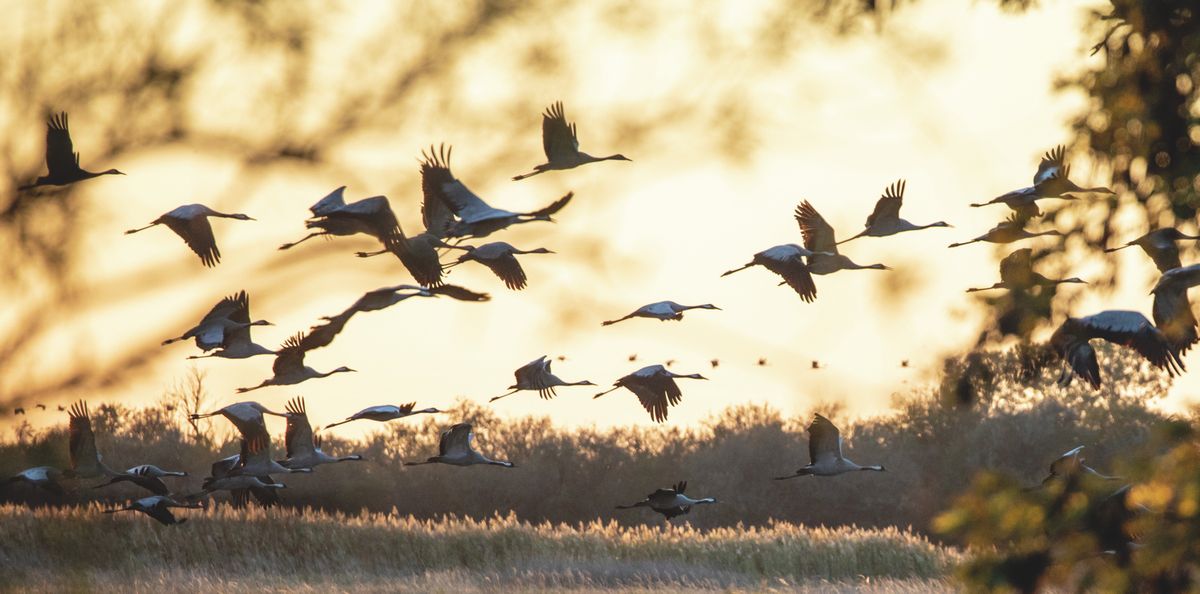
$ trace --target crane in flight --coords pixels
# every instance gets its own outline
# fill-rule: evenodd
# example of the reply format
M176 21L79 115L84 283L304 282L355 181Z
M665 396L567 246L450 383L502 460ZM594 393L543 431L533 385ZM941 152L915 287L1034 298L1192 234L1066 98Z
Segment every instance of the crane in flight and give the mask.
M620 154L615 154L605 157L595 157L579 150L579 142L575 123L567 121L561 100L553 104L543 113L542 128L543 147L547 162L535 166L532 172L512 177L514 181L525 179L548 171L571 169L585 164L609 160L630 161L632 160Z
M45 156L47 175L38 177L33 184L18 187L18 192L42 186L62 186L104 175L126 175L115 168L99 172L93 172L82 169L79 164L79 153L75 152L69 130L67 113L63 112L56 115L51 115L47 125Z

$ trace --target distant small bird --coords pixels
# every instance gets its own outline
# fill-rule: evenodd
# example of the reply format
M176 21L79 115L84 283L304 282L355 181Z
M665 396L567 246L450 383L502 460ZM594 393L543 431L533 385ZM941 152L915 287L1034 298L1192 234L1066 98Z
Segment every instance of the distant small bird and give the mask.
M808 428L810 463L796 471L793 475L777 477L774 480L784 480L808 475L823 476L833 476L853 471L885 471L882 465L861 466L844 457L842 450L842 438L837 427L822 415L816 414Z
M16 407L14 410L14 415L26 415L26 410L22 407Z
M822 364L818 361L816 360L812 360L811 363L811 369L818 369L822 368Z
M768 363L766 358L764 357L760 357L757 362L758 367L759 366L766 366Z
M512 462L493 460L484 456L472 448L474 435L471 423L459 423L442 432L439 442L439 455L431 457L422 462L404 462L405 466L419 465L437 463L459 466L466 466L482 464L487 465L495 465L510 468L516 467Z
M170 525L181 524L187 521L186 519L178 519L171 513L170 508L202 508L203 504L199 502L189 503L180 502L164 495L155 495L137 500L125 507L107 510L103 513L110 514L125 511L137 511L147 515L164 525Z
M542 123L542 136L544 152L548 162L535 166L533 172L512 177L514 181L523 179L549 171L571 169L585 164L608 160L632 161L621 154L616 154L605 157L594 157L579 150L579 143L575 124L567 122L561 101L553 104L544 112Z
M700 309L721 310L716 306L711 304L691 305L684 305L671 301L661 301L642 306L635 311L621 318L602 322L602 326L606 326L637 317L657 319L661 321L674 320L682 320L684 312L691 309Z
M423 184L428 184L426 192L432 192L460 219L450 225L444 236L451 238L469 237L482 238L513 225L537 221L553 222L552 216L566 206L573 197L573 193L568 193L558 200L539 210L519 213L495 208L489 205L476 195L452 174L449 164L450 151L427 171L423 170Z
M669 407L679 404L682 398L682 392L674 380L678 378L698 379L703 380L708 379L697 373L682 375L671 372L662 365L652 365L640 369L617 380L612 388L593 396L598 398L618 389L624 387L634 393L654 421L661 422L667 419Z
M58 404L57 409L59 412L63 412L67 410L66 409L63 405L59 405Z
M987 242L1001 244L1011 243L1025 239L1043 236L1059 236L1063 234L1056 230L1050 230L1034 233L1028 231L1024 228L1029 218L1014 214L982 235L965 242L952 243L948 247L953 248L967 245L978 242Z
M238 220L255 220L247 215L239 213L221 213L201 204L188 204L176 208L161 216L145 227L127 230L124 234L133 234L158 225L165 225L183 239L190 249L199 256L204 266L213 267L220 262L221 255L216 243L208 217L232 218Z
M839 245L861 237L884 237L908 231L912 231L938 227L952 227L947 222L940 221L926 225L917 225L899 217L899 212L902 205L906 182L902 179L889 186L878 201L873 212L866 220L864 231L848 239L838 242Z
M1045 486L1055 480L1062 480L1068 477L1083 474L1106 480L1121 480L1120 477L1110 476L1102 474L1085 464L1081 453L1085 446L1080 445L1065 453L1051 463L1048 476L1041 482L1041 486Z
M41 186L61 186L108 174L125 175L120 171L112 168L102 172L91 172L81 169L79 163L79 153L75 152L69 132L67 112L51 115L48 125L46 137L45 159L48 171L47 175L38 177L33 184L19 187L18 192Z
M145 464L133 467L111 478L108 482L95 486L96 489L123 482L129 482L148 490L157 495L169 495L170 490L160 478L167 477L187 477L187 472L166 471L154 465Z
M1101 375L1095 351L1089 344L1090 339L1101 338L1115 344L1131 347L1157 368L1166 370L1171 377L1185 371L1184 363L1167 338L1140 313L1132 311L1110 310L1090 316L1079 318L1069 318L1063 322L1050 338L1050 344L1063 360L1064 366L1058 382L1063 386L1070 385L1073 376L1071 371L1097 390L1101 385Z
M627 359L627 360L631 362L635 362L637 359L637 354L630 354ZM23 411L22 409L22 413L23 415Z
M722 273L722 277L756 266L761 266L783 278L785 283L790 287L806 302L811 302L815 300L817 293L811 274L809 264L805 262L804 258L809 258L809 263L814 253L805 248L795 244L785 244L772 247L755 254L750 262L740 267Z
M659 488L642 500L630 505L618 505L615 509L631 509L639 507L647 507L663 515L666 521L674 517L689 513L692 507L696 505L719 503L716 499L711 497L699 499L692 499L684 495L687 485L687 481L682 481L670 488Z
M41 466L27 469L0 482L0 486L8 484L25 483L58 496L65 495L65 491L59 481L64 475L63 471L49 466Z
M553 374L551 370L551 362L545 355L538 359L524 365L515 371L516 384L509 386L510 392L491 398L490 403L523 390L536 391L542 399L550 399L556 396L555 388L561 386L594 386L595 384L586 380L571 382L564 381Z
M905 359L901 361L901 367L904 368L908 368L911 362L907 359Z
M1200 265L1194 265L1176 268L1163 273L1151 292L1154 296L1152 314L1156 326L1163 334L1178 354L1182 355L1200 340L1197 334L1197 321L1193 314L1187 292L1190 288L1200 285Z
M719 359L713 358L710 362L711 367L716 369L719 365Z
M417 414L436 413L445 412L433 407L415 410L415 402L401 405L381 405L366 408L343 420L328 425L323 429L327 430L336 426L358 420L369 420L383 422L403 418Z
M470 261L475 261L489 268L510 290L521 290L527 286L527 277L519 262L515 256L527 254L550 254L555 253L545 248L538 248L531 250L521 250L505 242L492 242L476 247L468 247L466 252L460 256L456 262L447 266L452 266Z
M1019 291L1027 290L1035 286L1055 286L1059 284L1072 283L1088 284L1084 281L1075 277L1064 279L1050 279L1032 270L1032 248L1023 248L1015 251L1001 260L999 267L1001 281L984 288L970 288L965 291L969 293L997 289L1005 289Z
M1009 192L984 203L971 204L972 207L979 207L995 204L1004 204L1023 215L1037 216L1041 212L1036 205L1036 200L1044 198L1078 199L1070 194L1081 193L1102 193L1113 194L1112 190L1105 187L1082 188L1068 179L1070 168L1064 161L1065 147L1060 145L1044 154L1033 179L1034 185Z
M269 386L295 385L311 379L324 378L337 373L356 371L348 367L342 366L327 372L319 372L304 364L304 357L307 349L304 344L305 335L301 333L295 335L284 342L277 354L272 367L273 376L264 380L258 386L237 389L238 394Z
M40 409L42 410L46 410L46 405L39 403L34 405L36 406L35 407Z
M363 461L363 456L357 454L341 457L334 457L321 450L321 436L314 436L314 431L308 419L304 399L297 396L287 403L286 409L289 414L287 418L287 427L285 435L286 459L276 461L287 469L312 468L319 465L349 461Z
M1160 272L1164 273L1168 271L1182 266L1179 253L1179 249L1175 242L1200 239L1200 236L1189 236L1172 227L1166 227L1151 231L1121 246L1105 249L1106 253L1114 252L1128 247L1137 246L1141 248L1147 256L1151 258Z

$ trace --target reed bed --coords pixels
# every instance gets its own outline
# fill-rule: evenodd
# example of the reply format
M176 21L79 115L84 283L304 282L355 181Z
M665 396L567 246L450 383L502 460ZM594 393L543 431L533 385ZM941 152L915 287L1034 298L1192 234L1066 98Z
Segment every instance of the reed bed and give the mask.
M27 590L86 590L114 588L140 590L204 590L279 589L284 591L341 590L482 591L515 587L525 590L655 590L776 589L791 591L865 590L884 592L924 591L947 588L943 580L959 557L956 551L936 545L919 535L900 529L816 528L777 522L765 527L735 527L701 530L688 526L626 526L598 521L574 525L523 522L510 515L481 520L447 517L430 520L392 514L371 513L351 515L302 509L234 509L180 510L190 521L180 526L162 526L139 514L103 514L100 505L33 508L0 505L0 564L6 575L3 587Z

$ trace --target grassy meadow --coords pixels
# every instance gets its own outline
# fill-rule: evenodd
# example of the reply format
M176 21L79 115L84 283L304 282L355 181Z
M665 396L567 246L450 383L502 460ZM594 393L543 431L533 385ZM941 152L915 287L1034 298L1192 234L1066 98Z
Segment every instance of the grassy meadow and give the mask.
M826 591L831 588L885 592L927 591L945 588L944 578L957 558L956 553L910 532L896 529L808 528L780 522L765 528L721 528L703 531L687 526L625 526L602 522L574 525L525 523L512 516L482 520L452 518L421 520L390 514L347 515L302 509L217 509L179 511L191 521L166 528L139 514L105 515L98 506L29 509L21 506L0 506L0 565L6 568L5 588L51 591L129 588L136 590L265 589L316 591L335 589L433 591L495 590L504 588L638 591L642 589L692 590L768 588L783 591Z

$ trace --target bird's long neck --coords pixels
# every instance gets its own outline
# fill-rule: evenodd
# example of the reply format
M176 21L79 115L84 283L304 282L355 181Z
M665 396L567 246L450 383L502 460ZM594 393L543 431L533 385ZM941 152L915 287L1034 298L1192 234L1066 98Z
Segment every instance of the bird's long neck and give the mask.
M886 266L882 264L860 265L852 262L850 268L858 270L865 269L886 270Z
M337 373L346 371L342 369L335 369L330 371L322 373L317 373L314 377L321 378L325 378Z
M362 461L365 459L360 455L348 455L350 456L341 457L336 459L336 462L357 461Z
M883 466L879 465L868 465L866 466L858 466L857 470L864 471L884 471Z
M591 381L585 380L570 382L564 382L560 385L567 386L576 386L593 385Z

